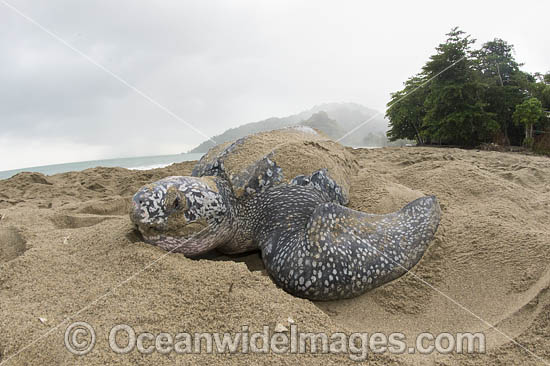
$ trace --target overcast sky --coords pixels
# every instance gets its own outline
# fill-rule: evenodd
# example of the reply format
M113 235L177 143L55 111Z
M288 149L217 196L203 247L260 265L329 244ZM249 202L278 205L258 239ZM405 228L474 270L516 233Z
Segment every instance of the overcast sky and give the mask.
M401 88L402 82L419 70L453 26L458 25L481 43L499 36L515 46L517 60L525 63L524 71L550 71L550 33L548 29L549 1L377 1L218 1L38 1L6 0L13 6L207 135L219 134L230 127L275 116L294 114L323 102L356 102L383 112L390 93ZM0 0L0 170L56 163L118 157L178 153L199 145L205 138L15 12Z

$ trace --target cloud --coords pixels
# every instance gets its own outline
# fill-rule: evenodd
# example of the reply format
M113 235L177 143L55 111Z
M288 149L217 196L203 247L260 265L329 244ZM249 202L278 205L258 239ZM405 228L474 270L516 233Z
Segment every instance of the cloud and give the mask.
M252 0L228 1L168 1L156 2L112 1L78 2L67 0L48 1L10 0L13 5L208 135L214 135L237 125L274 116L290 115L324 102L352 101L383 111L391 92L400 88L404 80L418 71L451 27L457 24L482 41L500 37L516 45L517 57L529 71L546 71L549 50L539 45L550 43L550 37L545 28L549 5L545 2L527 1L519 8L513 3L499 5L499 16L495 16L494 5L467 0L450 12L438 2L376 4L360 1L292 1L262 2ZM14 151L12 161L0 160L0 170L40 164L47 155L49 162L66 161L60 151L71 151L71 157L88 159L181 152L203 141L203 137L146 100L0 3L0 52L2 59L0 70L0 137L4 151Z

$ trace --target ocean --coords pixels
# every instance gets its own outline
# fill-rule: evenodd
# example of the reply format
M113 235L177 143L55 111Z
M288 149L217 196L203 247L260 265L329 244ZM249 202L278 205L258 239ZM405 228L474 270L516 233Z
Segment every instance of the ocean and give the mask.
M203 153L189 153L183 154L137 157L112 159L88 161L59 164L31 167L4 171L0 171L0 179L6 179L20 172L38 172L46 175L50 175L60 173L71 171L79 171L96 167L121 167L130 169L141 170L160 168L175 163L186 161L191 161L200 159Z

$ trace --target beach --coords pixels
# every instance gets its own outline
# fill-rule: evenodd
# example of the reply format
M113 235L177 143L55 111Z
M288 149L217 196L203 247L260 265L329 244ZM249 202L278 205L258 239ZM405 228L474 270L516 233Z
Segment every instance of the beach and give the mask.
M183 153L179 154L137 157L97 160L76 162L32 167L0 171L0 179L6 179L22 172L38 172L46 175L50 175L72 171L80 171L91 168L100 167L121 167L136 170L146 170L160 168L179 162L198 160L203 155L200 153Z
M293 325L301 331L335 333L402 333L411 346L419 333L482 332L487 343L484 353L370 353L363 362L373 365L540 365L550 361L550 159L540 156L489 151L421 147L350 149L360 168L351 179L350 208L380 214L396 211L412 200L425 195L436 195L442 208L442 219L438 232L420 262L405 276L354 299L318 303L294 297L277 287L265 272L258 253L232 257L213 254L205 259L190 259L141 242L128 217L131 196L143 185L170 175L189 175L195 162L188 161L157 169L139 170L103 167L46 176L40 173L21 173L0 182L0 365L53 364L105 365L166 364L238 364L322 365L359 364L347 354L278 353L251 353L211 354L195 352L180 354L176 352L144 354L136 350L123 354L116 353L108 343L112 328L123 323L139 333L220 332L236 333L244 328L261 331L264 326L284 332ZM75 355L66 348L65 332L73 322L85 322L95 329L95 347L85 355Z

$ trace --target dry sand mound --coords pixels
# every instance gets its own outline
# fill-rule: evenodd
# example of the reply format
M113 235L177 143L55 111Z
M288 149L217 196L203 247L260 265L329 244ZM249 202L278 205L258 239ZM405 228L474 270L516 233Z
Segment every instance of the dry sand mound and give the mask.
M421 262L408 275L353 300L319 303L296 298L278 289L264 273L258 255L191 260L140 242L127 217L128 199L142 184L167 176L189 174L194 163L183 163L149 171L131 171L119 168L99 168L48 176L28 172L0 182L0 360L7 365L42 364L261 364L356 364L345 355L206 355L116 354L109 349L107 339L111 327L125 322L140 332L239 332L244 324L253 329L280 324L288 326L290 316L302 331L404 332L411 341L420 332L485 332L488 352L483 355L437 354L369 355L368 364L460 365L465 364L544 364L513 342L517 342L550 363L550 159L509 153L428 148L389 148L352 151L361 169L352 178L351 207L378 214L393 211L422 194L435 194L441 202L443 217L439 231ZM95 327L98 342L92 352L82 357L72 355L64 348L63 337L68 323L85 320Z

